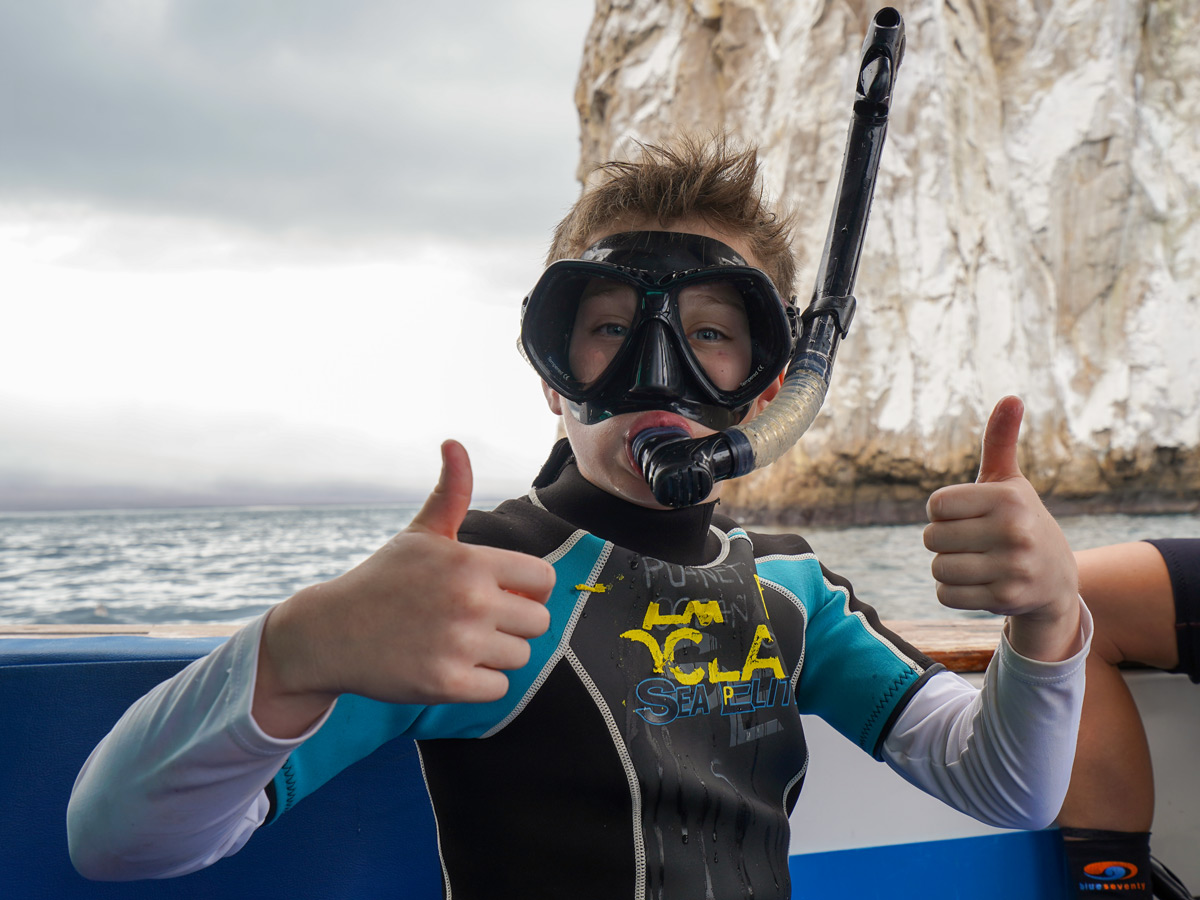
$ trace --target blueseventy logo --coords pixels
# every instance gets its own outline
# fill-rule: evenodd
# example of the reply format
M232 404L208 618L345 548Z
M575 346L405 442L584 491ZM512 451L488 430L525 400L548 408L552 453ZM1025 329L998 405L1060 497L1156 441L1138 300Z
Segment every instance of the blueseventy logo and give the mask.
M1144 880L1133 881L1139 871L1137 866L1128 862L1112 860L1104 860L1088 864L1082 869L1088 881L1078 883L1079 891L1145 891L1147 886Z
M1112 882L1126 880L1135 877L1139 870L1134 864L1118 861L1098 861L1084 866L1084 872L1087 877L1099 881Z

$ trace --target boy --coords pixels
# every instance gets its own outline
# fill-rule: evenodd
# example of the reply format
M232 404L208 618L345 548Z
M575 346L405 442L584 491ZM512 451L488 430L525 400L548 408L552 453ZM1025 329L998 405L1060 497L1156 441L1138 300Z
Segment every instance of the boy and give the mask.
M763 203L754 152L687 141L606 167L556 231L551 265L527 300L521 340L566 431L527 496L487 513L468 513L471 468L461 445L445 443L441 481L412 525L351 573L300 592L135 705L85 763L68 814L73 861L91 878L163 877L193 870L238 850L256 829L346 766L398 734L417 738L435 813L447 891L455 896L789 897L787 818L806 775L807 755L798 713L815 712L913 782L963 810L1000 825L1041 828L1057 813L1070 776L1091 624L1077 592L1075 562L1066 541L1014 464L1020 402L1003 400L988 425L979 483L942 489L930 499L927 536L943 604L1010 615L1007 632L981 694L890 633L799 537L750 535L706 504L672 511L659 508L632 459L631 442L645 428L676 428L696 437L757 415L779 388L786 359L773 344L790 319L775 288L790 296L794 274L787 225Z

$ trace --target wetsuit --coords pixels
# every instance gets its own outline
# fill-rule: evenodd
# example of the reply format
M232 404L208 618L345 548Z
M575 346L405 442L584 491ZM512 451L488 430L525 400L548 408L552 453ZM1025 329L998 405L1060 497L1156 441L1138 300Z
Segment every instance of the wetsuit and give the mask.
M452 896L634 897L643 883L647 897L788 897L788 816L799 795L808 760L800 713L818 714L867 752L876 755L909 695L941 667L882 627L874 611L855 598L848 583L824 569L803 539L792 535L752 535L713 512L714 504L678 511L638 509L588 484L560 452L539 492L467 518L459 539L533 554L551 561L557 570L549 634L534 640L531 664L511 676L509 694L493 704L429 707L401 707L344 697L322 730L293 754L274 781L276 815L388 736L416 737L437 821L444 868Z

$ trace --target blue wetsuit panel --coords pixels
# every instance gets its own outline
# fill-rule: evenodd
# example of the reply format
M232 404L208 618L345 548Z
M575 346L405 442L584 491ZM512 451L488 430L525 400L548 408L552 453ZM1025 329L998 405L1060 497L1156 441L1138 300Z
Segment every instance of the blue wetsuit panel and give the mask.
M831 582L813 554L794 556L773 556L758 560L759 577L803 606L806 620L803 668L796 690L796 701L801 712L818 715L862 749L878 758L884 730L897 706L930 666L925 658L906 654L886 631L853 604L850 587Z

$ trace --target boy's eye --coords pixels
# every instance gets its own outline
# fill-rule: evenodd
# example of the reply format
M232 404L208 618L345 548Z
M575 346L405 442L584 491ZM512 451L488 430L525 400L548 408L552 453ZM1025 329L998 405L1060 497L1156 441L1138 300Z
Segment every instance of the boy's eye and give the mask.
M693 346L711 349L748 340L749 330L744 303L740 294L733 285L725 282L714 282L700 285L690 285L681 290L677 300L684 331Z
M606 338L623 339L627 334L629 329L627 324L616 322L606 322L599 325L594 329L594 333Z
M690 341L704 343L716 343L724 340L728 340L728 336L718 328L709 326L695 329L689 336Z

